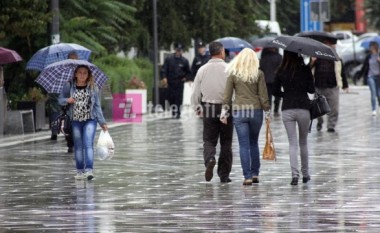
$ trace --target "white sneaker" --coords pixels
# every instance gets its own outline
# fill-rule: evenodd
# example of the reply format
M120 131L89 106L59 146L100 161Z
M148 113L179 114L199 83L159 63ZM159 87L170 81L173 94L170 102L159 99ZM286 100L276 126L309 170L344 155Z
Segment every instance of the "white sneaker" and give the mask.
M88 179L86 180L90 180L94 179L94 176L92 171L87 171L86 173L85 171L84 177Z
M86 179L84 178L86 178L83 172L76 172L78 173L74 176L76 180Z
M377 112L376 111L372 111L372 116L376 116L377 114Z

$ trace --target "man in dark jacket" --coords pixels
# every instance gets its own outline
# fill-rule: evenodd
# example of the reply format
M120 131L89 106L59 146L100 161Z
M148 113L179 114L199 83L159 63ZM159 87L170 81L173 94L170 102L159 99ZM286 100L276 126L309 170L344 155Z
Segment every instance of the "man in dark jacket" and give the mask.
M263 72L265 77L267 87L268 95L269 100L272 107L272 96L274 81L277 69L281 64L282 60L282 56L279 53L278 49L276 48L264 48L261 54L260 64L260 68ZM280 103L281 97L275 96L274 101L274 116L278 116L279 107Z
M340 88L348 92L348 84L347 79L342 67L342 61L334 61L322 59L317 59L313 58L311 64L314 70L314 74L315 82L316 92L325 96L329 105L331 109L331 112L327 114L328 121L327 122L327 131L332 133L335 132L335 127L337 123L339 114L339 98ZM319 132L322 128L323 121L323 117L318 117L317 129ZM330 46L335 49L335 44L333 44L329 41L325 41L325 44Z
M199 42L197 46L198 46L197 49L198 53L194 58L191 68L192 75L193 81L195 77L199 68L205 64L210 60L210 56L206 52L205 44L203 42Z
M163 79L162 80L164 84L167 84L168 88L169 101L172 112L172 117L178 119L181 115L181 109L183 98L184 82L192 80L191 73L189 65L189 61L184 57L182 55L183 49L183 45L179 43L175 43L175 53L165 59L162 70Z

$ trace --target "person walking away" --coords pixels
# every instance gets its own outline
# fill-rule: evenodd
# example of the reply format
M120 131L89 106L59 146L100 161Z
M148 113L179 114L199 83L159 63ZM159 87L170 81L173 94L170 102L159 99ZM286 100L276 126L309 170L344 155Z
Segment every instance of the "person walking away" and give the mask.
M348 84L347 79L345 73L342 68L342 60L334 61L323 59L311 58L311 66L314 71L314 76L315 82L316 92L325 96L330 107L331 111L327 115L327 132L333 133L335 130L339 115L339 96L340 88L343 88L344 91L348 92ZM322 128L323 122L323 116L318 118L317 129L319 132ZM333 44L332 41L327 40L323 43L335 49L336 44Z
M198 52L196 56L194 57L191 68L192 75L195 79L195 77L200 67L207 63L210 59L210 56L206 52L205 44L203 42L199 42L198 45L197 52Z
M309 66L305 65L302 56L296 53L285 51L284 54L283 60L275 77L273 93L276 96L283 97L282 110L282 120L287 133L289 144L289 154L292 179L290 185L298 185L299 174L298 163L298 146L299 144L301 163L301 170L303 178L303 183L307 183L310 179L308 160L308 143L307 145L308 130L310 122L310 101L308 93L313 94L315 91L313 75ZM297 140L297 127L299 137Z
M177 43L175 46L175 53L165 59L162 70L163 76L163 84L168 86L169 101L172 113L172 117L179 119L181 115L181 110L183 99L184 82L191 80L191 73L189 65L189 61L184 57L182 56L183 48L182 44Z
M366 78L371 94L371 96L372 116L376 116L377 114L377 105L378 105L380 106L380 65L379 50L379 46L377 42L373 41L371 41L369 45L370 47L370 52L366 57L364 61L363 65L360 71L360 76L362 76ZM378 103L378 104L376 104L376 98ZM379 108L380 111L380 107Z
M92 180L94 177L93 173L94 151L94 140L96 132L96 124L98 123L105 132L108 128L103 115L100 104L98 87L96 85L90 69L85 65L78 65L75 70L73 80L66 83L59 97L59 104L63 106L68 105L68 112L71 120L72 128L72 134L74 141L74 149L77 174L75 175L75 179L85 179Z
M259 135L263 121L263 110L267 112L266 115L269 118L270 105L265 80L264 73L259 68L259 61L255 52L251 49L245 48L228 64L226 70L228 77L224 94L223 109L221 113L220 120L224 124L228 123L228 111L232 101L233 94L235 91L235 99L232 106L233 123L237 132L241 164L244 178L243 185L252 185L252 183L259 183L260 159L260 155L258 143Z
M270 105L272 106L272 93L275 74L275 73L280 65L282 60L282 56L279 53L278 48L273 48L269 47L263 49L261 55L260 64L260 68L264 73ZM279 110L281 98L279 97L274 97L274 102L273 115L275 116L279 116Z
M231 117L227 117L226 124L222 124L219 120L219 113L221 112L223 100L223 96L227 79L227 75L225 71L226 67L225 58L225 51L223 45L219 42L212 42L209 46L211 57L211 59L203 66L198 71L194 81L194 87L191 99L192 104L198 115L202 116L203 120L203 153L204 163L206 168L205 173L205 180L210 182L213 177L213 170L216 163L215 157L218 140L220 140L220 152L218 162L218 167L217 172L221 182L224 183L232 182L229 176L231 171L233 159L232 150L232 145L233 127Z

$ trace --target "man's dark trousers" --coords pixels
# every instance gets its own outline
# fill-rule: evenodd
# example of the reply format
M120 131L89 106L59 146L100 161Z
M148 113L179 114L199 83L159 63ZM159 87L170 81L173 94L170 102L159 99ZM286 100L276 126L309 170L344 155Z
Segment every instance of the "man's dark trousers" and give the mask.
M222 104L217 104L203 103L203 130L204 152L203 151L205 165L206 167L210 159L215 159L216 151L216 146L220 137L220 146L221 144L217 173L221 180L228 178L231 171L233 158L232 157L232 141L233 129L232 118L228 116L228 124L223 124L220 120L220 115L222 107Z
M178 81L170 82L168 83L169 99L170 107L172 110L172 116L174 117L178 117L178 119L181 115L181 108L183 100L183 98L184 82L179 80Z

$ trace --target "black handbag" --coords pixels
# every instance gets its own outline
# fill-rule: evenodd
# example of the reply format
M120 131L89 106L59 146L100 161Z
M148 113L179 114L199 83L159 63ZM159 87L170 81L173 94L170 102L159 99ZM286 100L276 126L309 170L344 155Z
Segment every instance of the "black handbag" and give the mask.
M311 120L315 119L328 113L332 110L331 109L327 101L326 97L318 93L315 93L314 98L311 102L310 107L310 116Z
M69 135L72 133L72 129L71 122L69 115L67 114L67 110L65 105L62 109L62 113L52 122L51 127L55 129L58 134L61 133L65 135Z
M312 101L311 99L310 108L310 117L311 121L309 127L309 134L311 131L313 119L315 119L324 115L330 112L331 110L331 109L327 101L326 97L316 92Z

